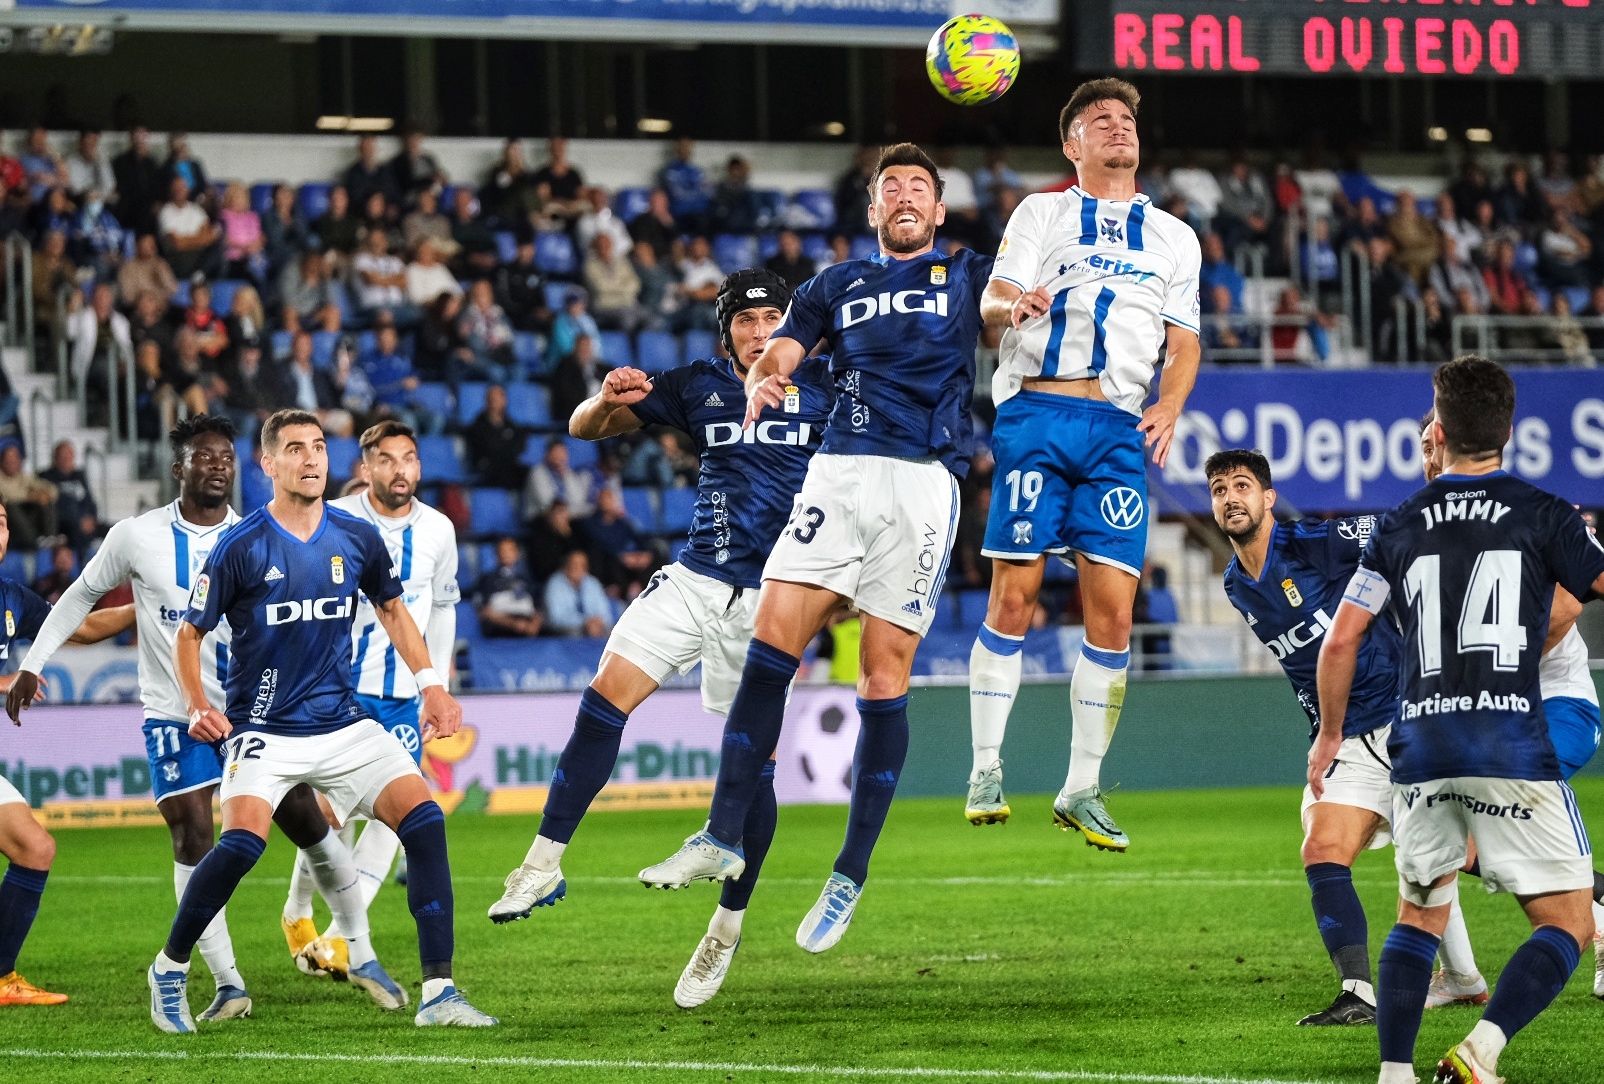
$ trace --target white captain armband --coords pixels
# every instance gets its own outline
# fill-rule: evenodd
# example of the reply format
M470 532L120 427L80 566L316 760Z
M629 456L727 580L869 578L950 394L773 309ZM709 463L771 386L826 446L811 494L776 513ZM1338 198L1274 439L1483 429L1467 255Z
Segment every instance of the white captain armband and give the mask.
M431 667L417 671L414 676L417 685L420 691L432 687L444 687L445 683L435 669Z
M1344 592L1343 601L1356 605L1373 615L1378 615L1385 606L1390 596L1390 584L1380 573L1359 565Z

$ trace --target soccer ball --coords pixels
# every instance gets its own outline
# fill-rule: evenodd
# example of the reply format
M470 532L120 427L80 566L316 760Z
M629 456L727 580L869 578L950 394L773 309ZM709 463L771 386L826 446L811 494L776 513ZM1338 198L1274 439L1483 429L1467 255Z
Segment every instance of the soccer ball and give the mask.
M956 15L942 25L931 38L926 53L927 72L933 85L942 96L959 105L980 105L997 99L1009 89L1018 75L1020 56L1016 38L1010 28L998 19L982 14Z

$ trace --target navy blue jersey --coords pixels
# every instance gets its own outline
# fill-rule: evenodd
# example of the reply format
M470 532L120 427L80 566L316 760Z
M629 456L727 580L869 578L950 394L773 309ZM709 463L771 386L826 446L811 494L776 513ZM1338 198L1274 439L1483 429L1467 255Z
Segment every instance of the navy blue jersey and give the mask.
M667 424L692 436L700 461L698 488L688 546L679 559L686 567L733 586L758 589L767 556L791 512L794 495L800 490L811 456L819 449L835 398L827 358L807 358L793 372L789 386L796 389L779 408L768 408L750 428L742 429L747 406L744 384L728 360L700 360L653 376L653 391L629 409L645 424Z
M1258 579L1250 579L1234 557L1224 572L1225 594L1282 667L1310 721L1311 741L1319 723L1316 675L1320 647L1377 521L1373 515L1347 519L1273 524L1265 565ZM1364 735L1392 723L1397 711L1401 637L1392 621L1374 622L1360 650L1343 731L1344 738Z
M1372 536L1345 599L1375 614L1388 607L1401 625L1404 643L1401 701L1389 744L1395 783L1412 783L1460 776L1555 780L1562 778L1543 712L1539 681L1539 663L1556 583L1581 599L1604 569L1604 550L1569 504L1501 471L1479 476L1441 476L1385 515Z
M49 604L32 590L20 583L7 579L0 578L0 604L4 610L3 639L0 639L0 660L9 660L12 645L19 641L32 641L50 612Z
M967 473L973 442L970 408L973 395L975 354L981 327L979 300L987 284L994 258L962 249L949 257L933 252L904 261L881 255L832 265L799 287L774 337L789 337L811 350L821 338L829 342L838 397L821 451L836 454L862 454L938 460L960 479Z
M226 713L234 729L299 734L329 733L364 717L354 700L351 660L352 631L358 590L378 605L400 596L404 589L378 531L368 522L324 504L323 521L305 543L285 530L264 506L239 522L215 547L193 589L185 621L206 631L226 617L232 630L232 660L225 683Z

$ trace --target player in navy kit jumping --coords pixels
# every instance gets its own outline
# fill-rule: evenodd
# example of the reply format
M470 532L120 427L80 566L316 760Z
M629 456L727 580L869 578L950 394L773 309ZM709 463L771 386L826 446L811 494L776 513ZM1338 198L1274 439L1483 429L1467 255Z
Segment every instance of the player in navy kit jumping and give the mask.
M727 359L698 360L652 377L631 367L611 370L599 393L578 406L569 425L573 436L594 441L662 423L689 433L701 459L699 490L688 547L678 561L657 572L612 630L598 673L583 694L575 727L558 763L535 842L488 914L498 924L527 917L533 908L556 903L567 893L559 861L585 812L612 774L627 717L670 675L700 664L704 708L720 716L728 713L752 636L763 563L788 514L813 454L821 442L834 398L826 359L808 359L792 373L785 403L754 427L742 429L747 408L743 380L781 320L792 293L783 280L767 270L744 270L725 278L715 306ZM743 916L775 828L774 761L768 760L744 827L746 870L723 886L720 906L674 993L681 1007L700 1005L718 993L740 939Z
M783 322L746 378L747 422L761 425L785 407L791 376L820 339L827 341L838 395L823 444L811 463L789 520L764 568L754 636L726 724L718 780L707 826L667 860L640 873L644 884L669 888L741 875L745 823L782 727L786 695L805 647L844 600L863 616L858 704L861 719L846 840L821 895L797 931L798 944L815 953L837 944L851 920L905 760L908 742L907 691L915 649L930 626L947 567L958 515L957 480L967 472L973 439L969 413L980 324L979 299L993 260L965 249L945 257L935 250L934 235L945 216L939 172L927 154L910 143L884 150L871 176L869 222L879 235L877 256L835 264L799 287Z
M1486 358L1458 358L1435 371L1433 441L1444 446L1444 473L1384 517L1373 534L1325 639L1318 667L1321 728L1309 756L1308 782L1317 798L1340 747L1361 641L1377 615L1398 620L1404 639L1402 697L1389 744L1394 782L1394 835L1400 887L1399 919L1381 951L1377 1013L1381 1060L1379 1084L1412 1084L1414 1048L1438 946L1471 834L1475 835L1484 887L1517 895L1534 931L1505 966L1481 1022L1437 1064L1436 1084L1495 1084L1497 1062L1508 1039L1537 1016L1561 992L1593 930L1591 848L1574 797L1564 777L1542 710L1538 663L1556 584L1580 599L1604 590L1604 551L1569 504L1503 472L1500 458L1511 431L1515 395L1509 375Z
M195 739L226 742L227 754L221 789L223 834L196 869L183 895L167 943L148 970L151 1019L158 1029L174 1034L194 1031L186 990L190 949L263 852L272 811L292 788L306 782L322 793L342 822L357 810L391 826L409 855L408 901L418 927L424 986L417 1025L491 1026L497 1021L469 1005L452 983L453 903L443 815L410 755L379 723L365 717L355 702L349 652L357 591L363 592L422 692L423 728L447 737L458 729L462 712L433 668L421 634L404 606L402 584L374 526L323 504L328 461L324 433L313 414L284 409L271 416L261 429L262 467L273 481L273 501L241 521L214 549L195 585L176 639L175 664ZM233 659L226 682L226 715L210 704L201 679L200 645L207 632L226 618L233 632ZM365 930L346 928L352 982L388 995L390 1007L403 1008L408 997L380 968Z

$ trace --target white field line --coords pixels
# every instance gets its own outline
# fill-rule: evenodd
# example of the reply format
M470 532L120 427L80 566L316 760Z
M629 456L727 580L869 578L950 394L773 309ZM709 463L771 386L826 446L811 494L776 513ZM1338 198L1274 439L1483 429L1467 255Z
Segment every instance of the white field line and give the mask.
M369 1054L255 1051L226 1051L206 1052L131 1050L74 1050L0 1049L2 1058L54 1061L82 1060L184 1062L248 1061L439 1067L444 1066L613 1071L759 1073L828 1079L916 1079L1066 1082L1105 1082L1109 1084L1325 1084L1317 1081L1213 1076L1209 1075L1103 1072L1088 1070L1021 1070L851 1066L710 1062L547 1058L519 1056L418 1055L393 1053Z

